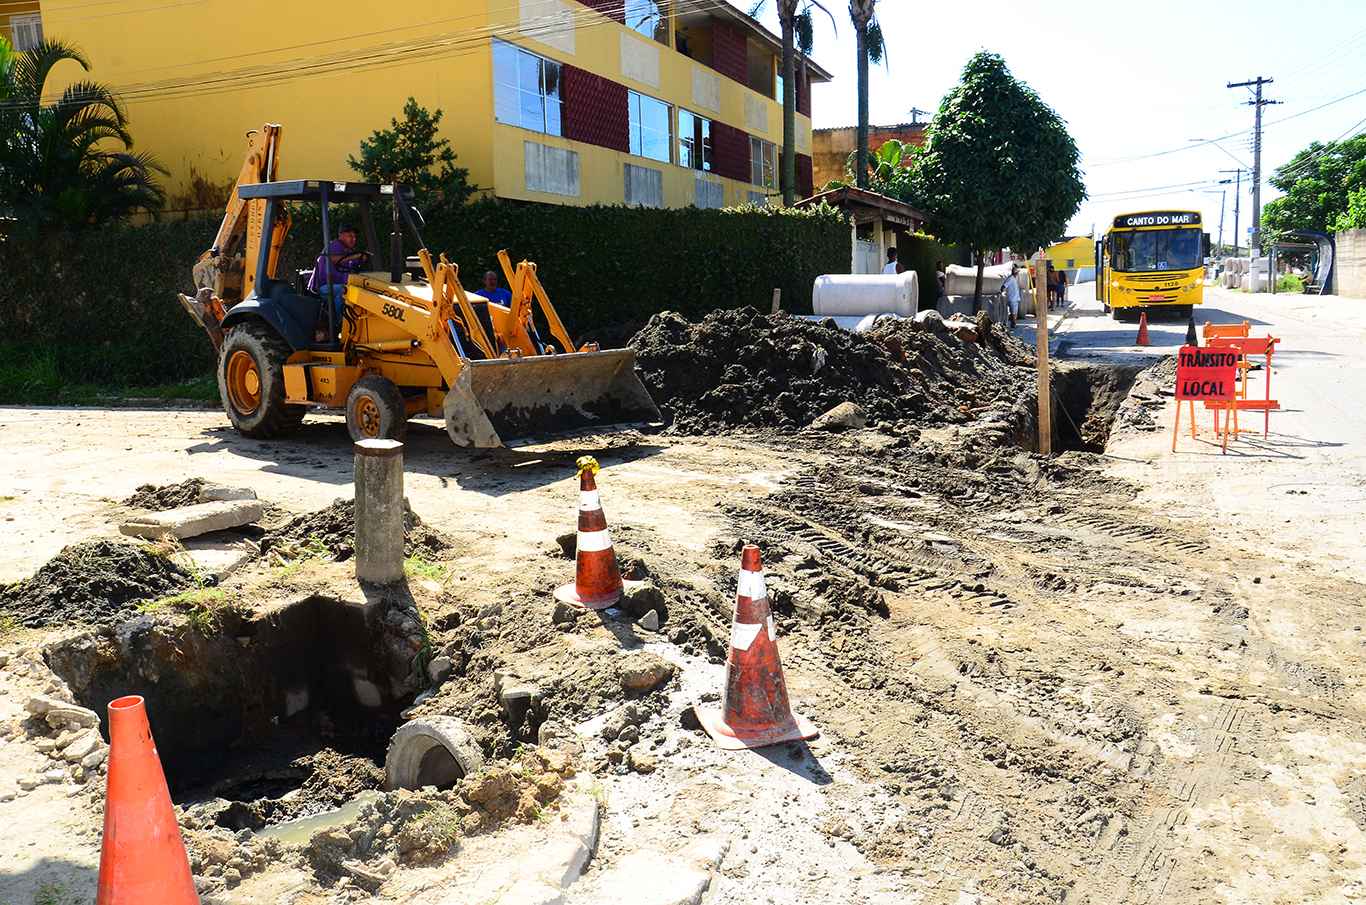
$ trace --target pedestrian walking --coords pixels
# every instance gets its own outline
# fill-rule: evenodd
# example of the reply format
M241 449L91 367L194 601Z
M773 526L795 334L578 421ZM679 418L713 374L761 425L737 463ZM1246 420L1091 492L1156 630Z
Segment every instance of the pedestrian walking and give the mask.
M1018 272L1018 264L1012 263L1010 278L1005 281L1004 286L1009 314L1009 321L1011 329L1016 326L1021 299L1021 293L1016 276Z
M1058 292L1058 301L1060 307L1066 307L1067 301L1068 278L1065 270L1058 270L1058 280L1057 284Z

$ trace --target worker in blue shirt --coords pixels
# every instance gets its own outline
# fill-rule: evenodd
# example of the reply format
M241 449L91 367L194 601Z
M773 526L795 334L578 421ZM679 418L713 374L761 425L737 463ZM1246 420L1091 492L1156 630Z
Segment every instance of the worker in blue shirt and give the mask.
M483 287L479 290L479 294L489 301L504 305L509 307L512 300L511 291L498 285L498 278L495 271L490 270L485 273L483 280Z

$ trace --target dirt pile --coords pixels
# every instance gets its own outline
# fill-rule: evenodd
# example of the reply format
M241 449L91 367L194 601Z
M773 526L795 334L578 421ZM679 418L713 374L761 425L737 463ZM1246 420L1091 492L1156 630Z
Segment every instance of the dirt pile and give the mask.
M654 399L677 430L702 433L733 427L802 427L841 402L853 401L863 408L870 426L891 432L927 424L969 420L975 406L1009 395L1026 376L1021 366L1032 360L1025 345L988 326L985 343L968 342L950 334L935 315L921 322L905 320L887 324L864 336L841 330L830 321L811 322L783 313L764 315L749 307L712 313L694 325L673 311L655 315L632 341L642 378Z
M194 580L191 575L153 547L109 540L96 540L66 547L29 578L0 589L0 610L21 624L30 627L87 623L96 625L113 623L134 613L138 603L155 599L194 586Z
M265 534L259 543L262 555L274 553L288 560L310 555L327 557L338 562L348 560L354 555L355 500L338 500L323 509L297 516ZM405 556L435 557L452 546L450 539L425 525L413 511L405 498Z
M207 482L201 478L191 478L174 484L162 485L146 484L139 486L133 494L122 502L124 506L145 510L160 511L173 509L198 503L200 495Z

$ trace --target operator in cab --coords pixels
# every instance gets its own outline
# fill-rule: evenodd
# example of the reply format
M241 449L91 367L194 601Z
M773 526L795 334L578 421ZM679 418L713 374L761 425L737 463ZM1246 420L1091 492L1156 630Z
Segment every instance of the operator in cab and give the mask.
M506 306L510 306L512 299L510 290L499 286L497 272L490 270L484 274L482 286L479 290L479 294L483 296L487 301L497 303Z
M371 257L369 253L357 249L358 236L354 226L343 223L339 229L337 239L331 241L326 249L318 257L308 285L309 291L331 301L335 315L335 323L339 330L342 320L343 304L348 274L361 272L368 268ZM330 292L327 266L330 262L331 283Z

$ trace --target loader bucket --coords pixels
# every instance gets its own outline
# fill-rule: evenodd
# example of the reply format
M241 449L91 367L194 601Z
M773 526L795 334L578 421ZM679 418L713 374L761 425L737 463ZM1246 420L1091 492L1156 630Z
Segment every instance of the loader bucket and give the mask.
M444 411L448 433L457 445L486 447L505 445L518 441L549 439L578 429L628 423L659 421L661 414L634 372L634 350L623 349L468 362L446 397Z

